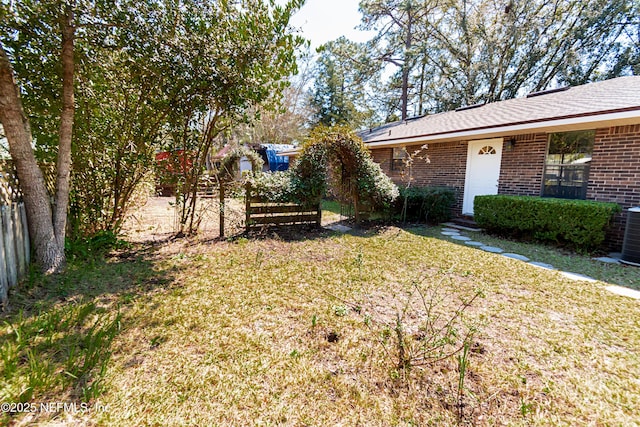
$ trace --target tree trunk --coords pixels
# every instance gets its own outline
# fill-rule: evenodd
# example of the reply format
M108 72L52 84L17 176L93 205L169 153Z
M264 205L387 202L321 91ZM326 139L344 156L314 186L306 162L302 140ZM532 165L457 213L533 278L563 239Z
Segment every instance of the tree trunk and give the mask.
M61 18L62 46L61 59L63 72L62 107L60 119L59 140L57 163L56 191L53 218L54 233L58 244L63 248L66 233L67 213L69 201L70 185L71 147L74 118L74 44L75 29L73 25L73 11L68 5L64 14Z
M46 274L58 271L64 263L64 246L58 244L54 232L50 202L43 175L37 163L32 147L32 137L28 120L24 113L17 86L13 78L13 70L3 46L0 45L0 121L3 125L11 156L15 164L28 218L30 237L34 251L34 260Z
M408 100L409 78L410 71L413 64L412 59L412 54L411 50L412 46L412 41L413 33L412 35L413 12L411 4L409 3L407 11L408 17L405 36L404 59L402 69L402 76L401 111L401 120L403 121L407 119L408 115Z

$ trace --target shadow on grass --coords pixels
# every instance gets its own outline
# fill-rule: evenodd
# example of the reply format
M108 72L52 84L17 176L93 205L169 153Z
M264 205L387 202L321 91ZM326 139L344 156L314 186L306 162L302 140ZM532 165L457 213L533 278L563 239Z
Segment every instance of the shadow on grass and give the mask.
M342 234L347 234L359 237L374 237L384 232L391 225L383 221L363 221L359 224L356 224L352 221L340 221L332 224L340 224L349 227L349 230L345 232L335 231L323 226L319 227L311 225L292 225L266 226L249 232L245 231L232 235L224 237L217 237L198 240L198 243L209 244L213 244L221 242L231 242L245 240L267 240L271 239L280 240L287 242L292 242L323 239Z
M621 264L606 263L594 259L590 256L577 254L564 249L545 244L529 242L520 242L499 237L481 232L468 232L462 231L463 234L487 245L501 248L506 253L514 253L526 256L531 260L553 265L557 270L582 274L606 283L625 287L636 290L640 290L640 268ZM407 232L425 237L437 239L457 244L466 247L471 251L477 251L481 249L468 246L463 242L441 234L441 227L429 227L414 224L403 227Z
M168 288L174 279L175 267L162 268L156 257L156 246L143 245L101 257L79 260L70 259L64 273L53 276L43 276L33 271L25 281L9 292L10 309L0 315L0 322L5 326L0 331L0 402L7 403L45 401L54 396L65 396L66 400L90 402L104 390L102 380L111 356L111 343L125 325L128 306L135 298L143 298L159 289ZM0 424L8 423L10 418L20 414L4 413L0 415Z

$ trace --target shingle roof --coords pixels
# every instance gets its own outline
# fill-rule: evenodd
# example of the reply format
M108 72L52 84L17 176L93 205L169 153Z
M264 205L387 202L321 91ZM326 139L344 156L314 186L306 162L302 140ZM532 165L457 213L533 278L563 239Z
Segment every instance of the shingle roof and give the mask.
M479 107L430 115L406 121L390 123L360 134L365 143L380 143L420 137L431 137L458 132L480 130L495 130L509 126L540 123L541 126L548 122L561 119L569 120L587 116L596 116L620 112L636 112L640 124L640 76L628 76L569 88L561 91L491 103Z

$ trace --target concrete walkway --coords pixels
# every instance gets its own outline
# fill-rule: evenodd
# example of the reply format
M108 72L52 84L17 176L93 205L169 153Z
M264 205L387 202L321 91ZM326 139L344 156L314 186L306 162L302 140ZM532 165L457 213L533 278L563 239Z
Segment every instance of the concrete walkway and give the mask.
M536 261L532 261L524 255L513 253L505 253L502 248L486 245L463 234L462 230L471 231L480 231L473 229L469 229L465 227L458 227L448 222L446 227L442 229L441 234L470 246L476 247L481 250L492 253L499 254L505 257L525 262L535 267L548 270L557 270L553 265ZM635 299L640 300L640 291L630 289L619 286L612 285L605 288L609 291L618 295L629 297ZM562 276L572 280L590 282L598 282L594 278L578 273L563 271L558 271ZM595 258L603 262L619 262L614 258L606 257L606 259Z

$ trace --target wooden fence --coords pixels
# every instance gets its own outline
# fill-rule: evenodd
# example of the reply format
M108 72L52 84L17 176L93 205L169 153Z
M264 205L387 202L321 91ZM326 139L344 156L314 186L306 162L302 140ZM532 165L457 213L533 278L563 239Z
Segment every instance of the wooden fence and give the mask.
M27 275L30 258L30 246L25 207L23 202L0 206L1 235L0 242L0 299L3 306L6 306L8 298L7 296L9 288L17 285L18 281Z
M9 161L0 161L0 302L5 308L8 300L8 292L9 288L16 286L19 281L27 275L30 261L30 245L27 221L25 208L19 188L13 164ZM46 184L50 184L49 179Z
M321 210L320 205L309 207L302 205L291 203L270 203L252 195L251 187L247 184L246 191L246 230L249 231L268 226L291 225L314 225L319 227L321 223Z

